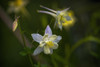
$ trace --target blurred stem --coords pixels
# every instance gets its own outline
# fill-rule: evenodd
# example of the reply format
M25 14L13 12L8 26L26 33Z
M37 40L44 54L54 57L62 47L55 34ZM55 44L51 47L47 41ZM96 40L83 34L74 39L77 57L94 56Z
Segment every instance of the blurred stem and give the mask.
M58 66L53 56L51 56L52 64L53 62L54 67L58 67Z
M26 44L25 41L22 30L21 29L20 23L18 23L19 30L24 44L25 49L27 46Z
M66 67L70 67L70 62L71 50L71 46L73 39L72 41L71 32L72 34L71 30L67 29L66 31L68 40L66 41L68 41L66 45L65 46L65 60L64 58L65 62L64 60L65 64L64 62L65 66Z
M100 39L92 36L89 36L80 40L74 45L73 45L71 49L70 46L71 45L66 45L65 51L66 59L67 60L66 63L65 67L69 67L70 64L69 63L70 58L71 54L75 51L75 49L82 45L82 44L86 42L93 41L99 43L100 43Z
M65 56L66 62L65 67L69 67L70 61L69 62L70 58L70 45L68 44L66 45L65 46Z
M100 39L92 36L91 36L84 38L80 40L72 47L71 52L71 53L78 47L84 43L89 41L93 41L99 43L100 43Z
M30 62L32 66L33 67L34 67L33 61L32 60L31 55L28 55Z
M24 39L23 33L21 29L20 23L17 23L20 25L18 25L20 32L24 45L24 48L27 48L27 46L25 42L25 37ZM30 54L28 54L28 57L30 62L32 66L33 67L34 67L32 59Z

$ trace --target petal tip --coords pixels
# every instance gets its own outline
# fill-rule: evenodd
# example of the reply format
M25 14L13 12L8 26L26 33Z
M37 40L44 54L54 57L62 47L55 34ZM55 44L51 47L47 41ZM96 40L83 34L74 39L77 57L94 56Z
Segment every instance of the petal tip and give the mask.
M45 30L45 34L47 34L52 35L52 31L49 25L48 24Z
M47 28L50 28L49 24L48 26L47 24Z

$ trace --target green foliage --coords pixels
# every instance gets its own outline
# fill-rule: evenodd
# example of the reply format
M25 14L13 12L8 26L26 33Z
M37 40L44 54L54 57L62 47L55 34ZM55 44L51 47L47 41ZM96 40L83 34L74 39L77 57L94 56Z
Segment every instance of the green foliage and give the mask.
M99 58L99 56L96 52L90 51L90 54L95 57L98 58Z
M29 54L32 54L33 53L33 49L29 48L30 47L25 47L24 50L19 53L20 55L25 56Z
M100 65L100 3L96 3L96 0L76 0L78 1L70 0L60 0L56 1L46 0L45 1L41 0L30 0L28 6L27 4L26 9L30 15L25 14L26 11L22 11L24 12L24 15L20 13L17 14L19 17L20 14L20 20L19 24L21 27L19 28L22 35L23 42L24 42L25 44L24 36L28 35L28 40L29 38L31 42L32 40L31 33L43 33L46 26L48 23L53 31L54 35L55 34L61 35L63 37L61 42L59 43L59 47L57 50L53 50L56 51L51 55L41 55L33 56L33 52L37 46L34 42L34 46L31 48L27 47L26 48L24 43L24 49L17 55L19 55L20 53L22 59L22 56L25 56L32 55L32 56L32 58L28 57L34 62L38 64L33 64L34 66L32 67L49 67L49 65L52 67L99 67ZM0 46L1 44L0 52L1 50L1 63L4 63L0 66L4 67L31 67L28 65L29 64L24 62L28 61L29 63L29 60L23 60L23 61L20 59L19 61L18 59L20 56L15 55L20 51L19 47L22 47L17 45L20 43L15 43L17 39L13 34L13 32L8 28L10 25L7 28L6 25L4 23L5 21L9 22L9 18L13 18L12 21L14 18L14 17L16 14L12 13L13 14L8 14L7 13L3 14L1 10L2 10L1 7L4 8L4 12L9 7L8 4L9 0L5 2L5 0L1 0L0 4L0 10L2 14L0 15L1 19L0 21L1 39ZM41 14L41 17L40 14L36 12L40 9L39 5L43 5L51 8L56 10L71 7L70 9L75 13L76 22L75 23L72 27L67 30L64 30L64 28L61 32L59 29L55 29L53 26L55 19L52 17L47 15ZM93 46L93 47L95 50L95 51L91 49L87 51L86 49L86 51L90 53L89 55L87 54L86 54L85 50L84 50L80 48L86 48L85 45L89 45L87 44L90 43L92 44L88 46ZM6 17L2 19L2 16L6 16L4 15L7 14L8 17L7 19ZM42 64L42 62L46 62L46 64ZM99 48L95 48L93 45L94 45ZM15 34L17 32L17 29L14 33ZM6 28L10 31L5 30ZM17 61L14 60L15 57ZM81 55L81 54L85 54L86 55ZM13 64L16 62L16 65ZM53 18L53 22L52 20L51 18ZM14 65L14 66L10 66L10 65ZM79 5L82 4L81 6ZM9 24L11 23L7 23ZM16 54L14 55L12 54ZM11 60L12 58L13 60ZM72 61L74 62L71 62ZM26 63L26 66L25 65Z
M39 62L36 64L34 64L34 67L49 67L45 64L40 64Z
M100 30L100 26L99 22L100 18L100 10L95 12L94 12L91 17L91 28L93 29L94 33L94 34L98 34L98 33Z
M100 43L100 39L92 36L89 36L80 40L74 45L72 47L71 52L73 52L73 51L84 43L86 42L93 41L99 43Z

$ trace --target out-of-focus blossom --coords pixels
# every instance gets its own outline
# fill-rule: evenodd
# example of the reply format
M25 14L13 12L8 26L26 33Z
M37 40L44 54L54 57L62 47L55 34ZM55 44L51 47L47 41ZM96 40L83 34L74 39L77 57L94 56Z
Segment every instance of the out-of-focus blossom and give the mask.
M75 19L73 11L69 10L71 11L68 11L68 14L72 19L69 21L64 22L66 23L62 23L62 26L67 29L68 28L69 28L74 25L75 21Z
M27 11L25 7L27 5L28 1L26 0L17 0L13 1L10 1L9 4L8 12L11 13L13 12L16 13L22 12L24 15L26 13L27 15Z
M45 32L44 36L43 36L39 34L33 34L35 33L32 34L33 40L39 43L40 44L35 50L33 54L34 55L36 55L42 52L43 50L45 54L52 54L53 53L53 49L57 49L58 48L58 44L57 43L63 38L61 36L53 35L52 36L52 32L49 26L50 25L48 25L45 30Z
M18 18L20 17L17 17L14 21L12 27L13 32L17 29L18 25Z
M66 26L64 25L69 26L67 25L71 23L72 24L74 20L73 19L71 12L68 12L68 9L70 8L63 9L65 10L57 11L56 11L52 9L42 6L39 6L48 10L50 10L48 11L38 10L40 11L37 12L44 13L45 13L53 16L56 20L55 25L57 25L62 31L62 27L63 25ZM51 11L52 12L48 12L50 11Z

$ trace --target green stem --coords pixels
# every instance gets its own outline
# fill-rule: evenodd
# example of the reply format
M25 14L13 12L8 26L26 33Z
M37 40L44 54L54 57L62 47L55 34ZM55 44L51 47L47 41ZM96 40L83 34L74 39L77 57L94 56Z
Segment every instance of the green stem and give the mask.
M28 55L30 62L32 66L33 67L34 67L33 61L32 60L31 55Z
M25 48L27 48L27 46L25 42L25 37L24 39L23 33L20 26L20 22L19 25L18 25L21 36L23 41L24 47ZM34 67L32 59L29 53L28 56L30 62L32 66L33 67Z
M78 47L84 43L89 41L93 41L99 43L100 43L100 39L92 36L91 36L84 38L80 40L72 47L71 52L71 53Z
M27 46L25 42L25 41L22 30L21 31L20 22L19 25L18 24L19 28L19 29L23 42L25 49Z
M51 60L53 64L54 67L58 67L58 66L54 58L52 57L54 56L51 56Z
M66 62L65 67L69 67L70 63L70 49L71 49L69 44L68 43L65 47L65 58Z

